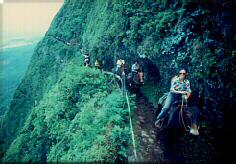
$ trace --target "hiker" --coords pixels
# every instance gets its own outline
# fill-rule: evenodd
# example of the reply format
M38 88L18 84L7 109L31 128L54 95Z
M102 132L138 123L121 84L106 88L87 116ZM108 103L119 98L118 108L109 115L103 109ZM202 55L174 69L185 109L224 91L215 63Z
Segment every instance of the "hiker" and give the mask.
M96 69L100 69L101 67L99 62L97 58L95 62L95 67Z
M136 60L134 64L132 65L131 72L131 81L134 81L134 77L137 73L138 75L140 70L139 62Z
M83 49L80 49L81 52L84 57L84 66L89 67L90 63L90 58L89 54L84 52Z
M160 128L160 121L163 119L170 108L171 105L178 97L180 93L186 101L188 100L191 94L190 82L186 79L186 71L185 69L181 69L178 76L174 76L171 81L171 86L170 91L167 96L165 103L161 111L157 117L157 121L155 122L155 126L159 128ZM192 123L190 131L191 134L195 135L199 135L198 129L196 123L197 113L194 113L192 116Z
M84 66L88 67L90 63L90 57L88 53L84 54L83 53L84 59Z
M118 59L116 64L117 66L116 67L116 71L115 71L117 75L121 75L124 70L125 61L120 58L121 59Z

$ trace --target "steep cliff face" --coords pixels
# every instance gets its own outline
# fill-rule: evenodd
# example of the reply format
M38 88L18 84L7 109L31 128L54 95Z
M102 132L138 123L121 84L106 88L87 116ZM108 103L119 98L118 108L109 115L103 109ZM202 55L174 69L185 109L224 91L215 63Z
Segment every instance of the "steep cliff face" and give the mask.
M120 96L119 90L114 88L112 80L105 76L98 70L81 67L82 63L81 59L77 58L68 64L60 75L58 81L49 92L46 92L38 105L32 109L30 114L27 118L22 129L12 143L4 156L3 161L49 161L53 162L62 161L101 161L106 159L106 161L113 161L117 159L118 154L122 155L122 151L126 152L125 148L118 148L119 146L128 144L129 136L129 130L126 116L128 112L124 107L124 98Z
M169 79L182 67L187 68L188 74L188 78L191 82L194 97L204 97L202 104L203 110L207 115L212 125L223 128L224 122L229 128L233 124L230 115L235 98L236 90L235 86L236 72L236 63L235 48L233 44L235 41L234 8L235 4L234 1L214 3L201 3L162 1L151 0L147 2L143 0L136 1L134 0L129 1L93 0L86 1L66 0L63 6L58 13L52 23L48 31L40 42L35 50L31 63L25 76L15 93L14 97L9 110L6 114L3 120L3 127L4 151L19 134L23 126L29 128L25 121L30 120L35 110L40 109L40 102L46 93L50 92L59 79L59 75L71 60L81 55L78 50L83 47L91 56L91 63L98 59L102 62L105 70L111 70L114 66L116 59L120 56L126 60L128 70L132 62L136 59L145 58L144 67L147 72L151 72L150 65L156 66L159 70L154 74L148 74L150 80L154 76L158 76L160 91L165 93L169 88ZM39 157L34 158L38 160L46 160L45 154ZM13 156L19 152L11 153L9 151L7 156ZM51 153L47 159L55 159ZM49 149L50 143L45 149ZM23 159L31 159L30 156ZM19 138L16 142L21 143ZM19 156L18 160L24 158ZM46 150L44 153L50 152Z

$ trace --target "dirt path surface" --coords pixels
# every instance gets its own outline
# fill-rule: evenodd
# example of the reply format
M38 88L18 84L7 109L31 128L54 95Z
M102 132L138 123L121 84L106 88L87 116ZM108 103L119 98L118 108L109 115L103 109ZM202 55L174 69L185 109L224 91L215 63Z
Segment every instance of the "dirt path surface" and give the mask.
M137 94L136 99L136 108L134 114L134 118L133 122L135 139L136 141L137 153L137 157L136 161L139 162L169 163L169 160L164 158L164 153L163 146L161 146L162 141L161 143L160 137L157 137L158 131L158 129L154 126L155 118L154 112L155 110L152 104L148 102L148 99L142 94Z

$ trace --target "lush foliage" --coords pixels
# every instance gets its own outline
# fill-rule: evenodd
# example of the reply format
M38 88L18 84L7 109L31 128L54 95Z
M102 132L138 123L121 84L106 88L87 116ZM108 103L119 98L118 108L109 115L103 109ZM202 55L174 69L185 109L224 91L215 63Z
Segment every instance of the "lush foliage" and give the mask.
M98 82L93 76L89 79L82 77L80 73L75 73L80 79L73 80L71 72L76 72L68 65L75 57L80 56L79 49L83 47L91 56L92 66L96 58L101 61L105 70L110 70L114 67L116 59L121 55L126 61L128 73L133 59L141 59L145 57L160 69L158 74L151 74L147 76L158 76L159 84L151 87L156 87L153 98L158 98L161 93L169 91L171 77L182 67L186 67L193 92L193 97L203 96L202 112L207 116L212 131L217 131L215 142L219 141L223 130L227 132L224 139L229 143L233 140L229 137L231 128L235 128L233 122L232 109L235 103L236 64L234 43L235 39L234 29L233 0L225 3L214 3L185 1L127 0L122 1L100 0L81 1L67 0L56 16L44 38L37 46L25 77L16 91L9 110L3 120L3 138L7 138L4 146L8 147L15 137L19 135L6 154L5 159L27 159L56 161L54 153L62 155L58 159L66 161L71 159L76 160L80 159L85 161L96 160L102 160L106 151L98 145L109 145L109 136L98 138L103 133L110 133L96 124L101 131L91 130L94 136L89 135L88 140L82 141L84 136L73 132L87 147L73 148L65 143L76 145L80 143L71 143L75 138L66 135L65 128L71 129L79 122L87 122L92 118L81 114L95 106L102 105L101 110L108 108L102 102L109 98L109 94L116 94L105 86L107 80L98 74ZM19 149L13 146L24 145L22 141L27 132L31 124L41 124L37 119L42 119L43 123L32 134L37 134L39 138L53 138L49 140L44 140L46 146L41 146L37 157L27 156L14 156L10 154L18 154L28 151L28 147ZM91 157L82 157L84 150L90 152L97 147L98 159ZM59 122L58 126L48 125L45 121L46 117L53 118ZM47 111L58 112L59 121L56 115L44 114L40 117L32 117L40 113L46 113ZM114 130L109 129L119 136L124 132L114 125ZM64 153L73 150L81 150L74 157ZM206 152L221 151L222 145ZM56 137L58 132L65 134L66 138ZM144 65L145 71L149 71L151 67ZM97 138L101 143L92 144ZM81 126L85 129L91 129L90 123L87 127ZM106 150L113 153L113 147ZM85 93L82 97L77 91ZM80 70L85 75L87 71ZM88 112L92 117L94 112ZM44 128L52 130L47 132ZM224 119L229 121L224 124ZM99 85L102 81L105 85ZM79 118L76 124L75 118ZM91 126L95 124L91 120ZM44 132L41 136L38 132ZM81 119L86 117L88 120ZM60 97L56 98L58 93Z
M125 104L124 98L120 95L119 91L108 84L109 80L100 71L88 68L80 67L80 60L76 59L66 66L65 70L61 74L58 81L52 89L44 95L43 99L39 103L32 111L18 137L13 141L4 158L5 161L87 161L114 161L120 156L125 156L130 137L128 122L128 111Z

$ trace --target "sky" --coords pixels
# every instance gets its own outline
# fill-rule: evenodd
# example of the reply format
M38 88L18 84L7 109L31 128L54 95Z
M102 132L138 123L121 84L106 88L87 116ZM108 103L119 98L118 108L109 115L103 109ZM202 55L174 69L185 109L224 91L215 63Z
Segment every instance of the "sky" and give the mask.
M9 40L13 39L22 38L26 38L41 37L45 34L49 27L54 17L60 9L63 4L63 0L0 0L0 25L1 31L0 29L1 34L0 34L2 45Z

